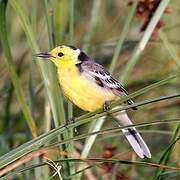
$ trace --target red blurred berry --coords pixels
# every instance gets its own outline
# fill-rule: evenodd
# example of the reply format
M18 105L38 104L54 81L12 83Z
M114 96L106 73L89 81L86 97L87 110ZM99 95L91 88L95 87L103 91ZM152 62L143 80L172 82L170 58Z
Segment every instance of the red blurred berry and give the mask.
M154 13L158 7L161 1L162 0L139 0L138 3L136 11L136 15L139 20L143 21L143 25L141 26L140 31L141 32L145 31L150 21L154 14ZM161 19L156 26L153 33L153 36L157 38L158 37L158 33L155 32L157 31L165 25L165 24ZM173 10L169 7L168 6L164 12L167 13L171 13L172 11ZM129 0L131 1L128 1L128 6L131 6L133 4L133 0Z

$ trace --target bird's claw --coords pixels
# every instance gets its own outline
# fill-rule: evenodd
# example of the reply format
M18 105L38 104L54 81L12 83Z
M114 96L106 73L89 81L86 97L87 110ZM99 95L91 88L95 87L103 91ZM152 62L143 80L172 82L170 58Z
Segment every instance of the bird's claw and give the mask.
M105 101L104 106L103 104L103 108L104 112L107 112L111 110L111 102L109 101Z
M68 125L73 124L75 122L75 118L73 117L69 118L68 118L64 126L67 128L68 128Z

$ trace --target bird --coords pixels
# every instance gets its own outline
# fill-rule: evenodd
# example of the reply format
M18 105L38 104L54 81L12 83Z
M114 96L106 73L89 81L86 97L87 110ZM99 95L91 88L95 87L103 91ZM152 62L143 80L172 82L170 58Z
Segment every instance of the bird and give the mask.
M108 109L111 102L115 100L119 99L123 96L127 96L129 94L122 85L106 70L104 66L96 62L84 52L80 49L74 46L70 45L61 45L56 47L49 52L42 52L35 54L35 56L47 59L54 63L57 68L57 76L62 90L65 96L72 102L81 109L89 112L93 112L101 108ZM122 131L123 133L138 156L143 159L146 158L151 158L151 153L148 147L140 134L135 127L123 128ZM125 110L117 112L112 115L121 126L133 125ZM134 103L131 99L126 102L130 105ZM132 108L136 110L136 107Z

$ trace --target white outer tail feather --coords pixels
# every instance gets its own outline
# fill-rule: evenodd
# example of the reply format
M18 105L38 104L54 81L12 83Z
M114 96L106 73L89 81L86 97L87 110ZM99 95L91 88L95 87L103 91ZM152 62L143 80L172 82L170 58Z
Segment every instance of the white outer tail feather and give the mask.
M123 134L124 134L132 147L136 153L140 158L151 158L151 154L149 149L145 142L141 136L136 129L136 128L132 127L134 128L130 128L122 129ZM131 125L132 123L127 114L126 111L122 111L113 114L114 118L116 118L116 119L120 125L126 126L127 125ZM114 108L115 109L118 107Z
M122 129L123 134L124 134L129 142L136 153L140 158L146 158L144 157L151 158L151 154L146 144L141 136L135 128L131 128L129 129ZM135 131L132 133L132 135L130 130L131 130Z

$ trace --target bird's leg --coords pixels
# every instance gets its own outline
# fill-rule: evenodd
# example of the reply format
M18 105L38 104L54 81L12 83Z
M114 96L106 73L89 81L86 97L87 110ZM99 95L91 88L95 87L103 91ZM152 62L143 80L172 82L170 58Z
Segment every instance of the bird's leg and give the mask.
M103 103L103 108L104 112L109 112L107 111L111 110L111 101L105 101L104 105Z
M66 120L66 122L64 126L67 128L67 126L74 123L75 122L75 118L73 117L69 118Z
M108 112L111 110L111 101L105 101L104 105L103 103L103 108L104 112L107 112L107 115L112 118L114 122L118 124L119 127L119 123L117 119L115 119L113 115Z

